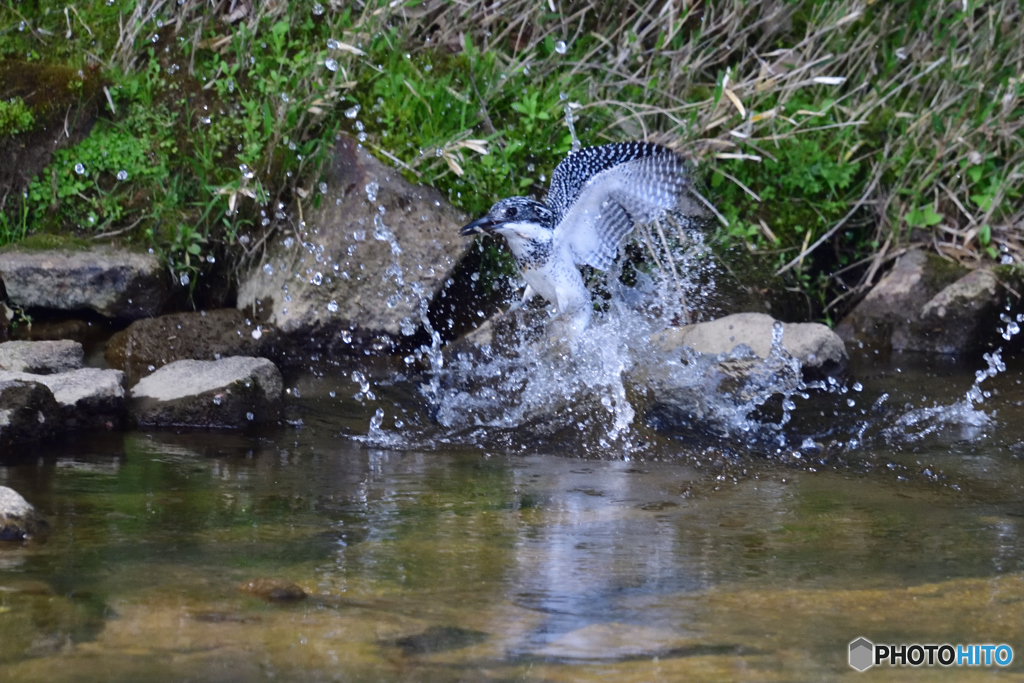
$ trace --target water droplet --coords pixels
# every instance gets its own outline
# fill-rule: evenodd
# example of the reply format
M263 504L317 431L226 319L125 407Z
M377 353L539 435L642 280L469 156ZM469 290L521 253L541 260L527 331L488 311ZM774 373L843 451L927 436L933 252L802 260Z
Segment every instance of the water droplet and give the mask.
M210 254L206 256L206 261L211 264L215 263L216 259L214 255Z
M861 392L863 390L863 386L860 382L855 382L852 386L853 390L857 392Z
M320 182L318 188L321 193L322 194L326 194L328 190L328 186L326 182Z
M327 308L329 312L334 313L338 311L338 305L336 301L332 300L327 304Z
M561 55L566 54L567 50L567 46L564 41L559 40L555 44L554 48L556 52Z
M360 111L360 106L361 105L357 104L345 110L344 114L346 118L351 119L355 119Z
M318 271L313 275L312 282L315 286L320 286L323 281L323 277L322 273Z
M339 42L332 38L327 39L327 49L334 50L339 48Z
M122 181L124 181L128 179L128 174L126 170L123 169L117 172L116 176L117 180Z
M214 404L218 406L222 404L223 400L223 396L221 394L217 394L212 399Z
M179 279L181 286L188 286L190 282L190 276L186 273L181 273Z
M290 102L290 96L286 93L281 93L281 98L283 102L288 103Z
M81 163L77 163L74 167L75 172L80 175L81 175L85 174L86 170L84 165Z
M367 197L370 202L376 202L377 197L377 193L379 189L378 183L374 182L370 182L365 185L365 190Z
M314 16L321 16L324 12L324 6L319 3L315 3L312 8L312 12Z
M269 276L269 275L273 275L274 270L271 264L270 263L266 263L263 267L263 271Z
M338 68L338 64L337 61L331 58L325 60L324 66L330 71L336 72Z
M240 170L244 178L248 179L252 179L255 174L247 165L243 163L239 167Z
M246 415L247 420L251 421L254 420L255 415L251 412L247 412Z

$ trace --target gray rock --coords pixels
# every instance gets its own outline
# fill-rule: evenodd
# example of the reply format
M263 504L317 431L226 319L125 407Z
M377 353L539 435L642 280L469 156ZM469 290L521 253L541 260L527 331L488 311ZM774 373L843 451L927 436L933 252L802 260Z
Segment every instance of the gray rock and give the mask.
M135 385L130 392L129 410L133 421L144 426L179 426L236 428L244 427L253 422L276 420L279 415L283 384L280 372L272 362L264 358L236 356L213 361L180 360L164 366Z
M179 360L212 360L232 356L257 356L273 334L273 330L260 328L237 309L220 309L203 312L178 313L138 320L111 337L106 348L106 358L110 366L122 369L134 381L169 363Z
M36 382L49 388L60 409L62 429L111 429L121 425L124 408L124 373L117 370L90 368L81 368L76 370L46 375L0 371L0 382L7 381Z
M61 340L59 341L13 341L0 343L0 370L37 374L41 375L64 372L82 367L84 354L82 345L76 341Z
M922 307L945 287L966 274L966 269L932 254L913 249L897 259L893 267L836 327L836 332L844 341L862 343L870 347L892 349L894 336L906 335L908 329L917 319Z
M48 523L23 497L11 488L0 486L0 541L18 541L40 536L45 534L48 528Z
M238 307L254 318L277 327L287 347L337 353L392 350L408 335L414 335L420 320L421 302L424 306L439 292L472 241L458 236L458 228L468 219L450 206L443 196L433 188L412 186L397 171L380 163L348 137L338 143L325 177L327 192L320 197L319 209L304 205L305 223L298 234L278 234L268 245L264 258L239 279Z
M30 443L44 440L58 434L63 428L60 419L60 407L49 388L40 383L16 380L0 380L0 456L16 456L29 454Z
M986 337L991 337L997 325L998 314L1004 291L995 275L987 270L978 270L970 273L944 288L922 307L917 317L907 326L899 328L893 333L892 348L896 351L912 351L953 355L962 354L982 347Z
M23 308L38 308L68 311L88 309L107 317L133 319L156 315L163 309L170 293L167 273L156 256L109 248L99 248L81 251L61 250L32 251L12 249L0 253L0 274L5 284L10 301Z
M761 359L768 358L771 351L773 328L776 321L770 316L762 313L742 313L731 315L712 321L672 329L663 333L657 341L660 347L666 351L685 346L700 354L708 355L731 354L739 345L746 345ZM783 323L782 345L789 354L800 361L805 377L813 379L841 375L846 371L848 359L844 344L837 334L824 325L816 323Z
M752 429L749 416L755 413L774 396L803 391L804 381L831 378L846 372L847 358L843 342L824 325L812 323L783 324L781 343L786 353L772 353L773 332L776 321L766 314L743 313L667 331L654 341L667 356L662 363L644 369L639 379L649 387L653 400L646 414L646 422L662 432L718 442L723 438L748 438L758 433Z

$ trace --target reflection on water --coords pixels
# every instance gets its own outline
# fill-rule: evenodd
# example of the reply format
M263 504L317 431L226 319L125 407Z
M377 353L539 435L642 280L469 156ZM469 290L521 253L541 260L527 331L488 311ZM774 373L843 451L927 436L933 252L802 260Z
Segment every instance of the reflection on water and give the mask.
M257 434L161 433L110 435L58 447L44 457L0 467L0 484L15 487L49 516L54 528L46 543L0 548L0 660L5 680L320 680L413 681L686 680L817 681L856 675L845 663L846 645L860 635L882 642L1020 642L1024 634L1024 508L1020 501L1021 390L1013 367L991 385L1000 404L993 428L967 438L956 429L893 447L881 440L825 467L751 454L690 450L684 441L660 439L641 461L581 459L554 446L518 454L465 447L406 450L375 449L338 433L337 402L326 391L330 378L294 380L302 399L290 409L305 425ZM962 395L965 375L949 376L955 369L912 372L909 367L865 374L864 402L887 390L900 405L907 397ZM296 582L310 597L291 603L264 601L237 588L256 577ZM351 431L364 433L368 415L353 417ZM919 679L949 673L920 669ZM963 669L958 680L987 674ZM803 425L824 428L805 415Z

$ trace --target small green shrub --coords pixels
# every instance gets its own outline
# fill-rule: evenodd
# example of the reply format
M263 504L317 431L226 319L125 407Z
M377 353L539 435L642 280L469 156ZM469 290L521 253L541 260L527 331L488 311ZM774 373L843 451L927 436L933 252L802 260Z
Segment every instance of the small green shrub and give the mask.
M32 112L25 104L22 99L17 97L9 100L0 100L0 137L14 135L31 130L36 120Z

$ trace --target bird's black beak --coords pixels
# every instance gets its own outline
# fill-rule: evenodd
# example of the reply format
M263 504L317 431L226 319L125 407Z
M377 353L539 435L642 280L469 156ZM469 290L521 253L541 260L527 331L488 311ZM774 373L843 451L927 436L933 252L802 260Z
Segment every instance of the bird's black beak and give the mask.
M467 236L479 233L486 233L490 234L496 224L494 220L488 216L484 216L462 227L460 231L460 236Z

